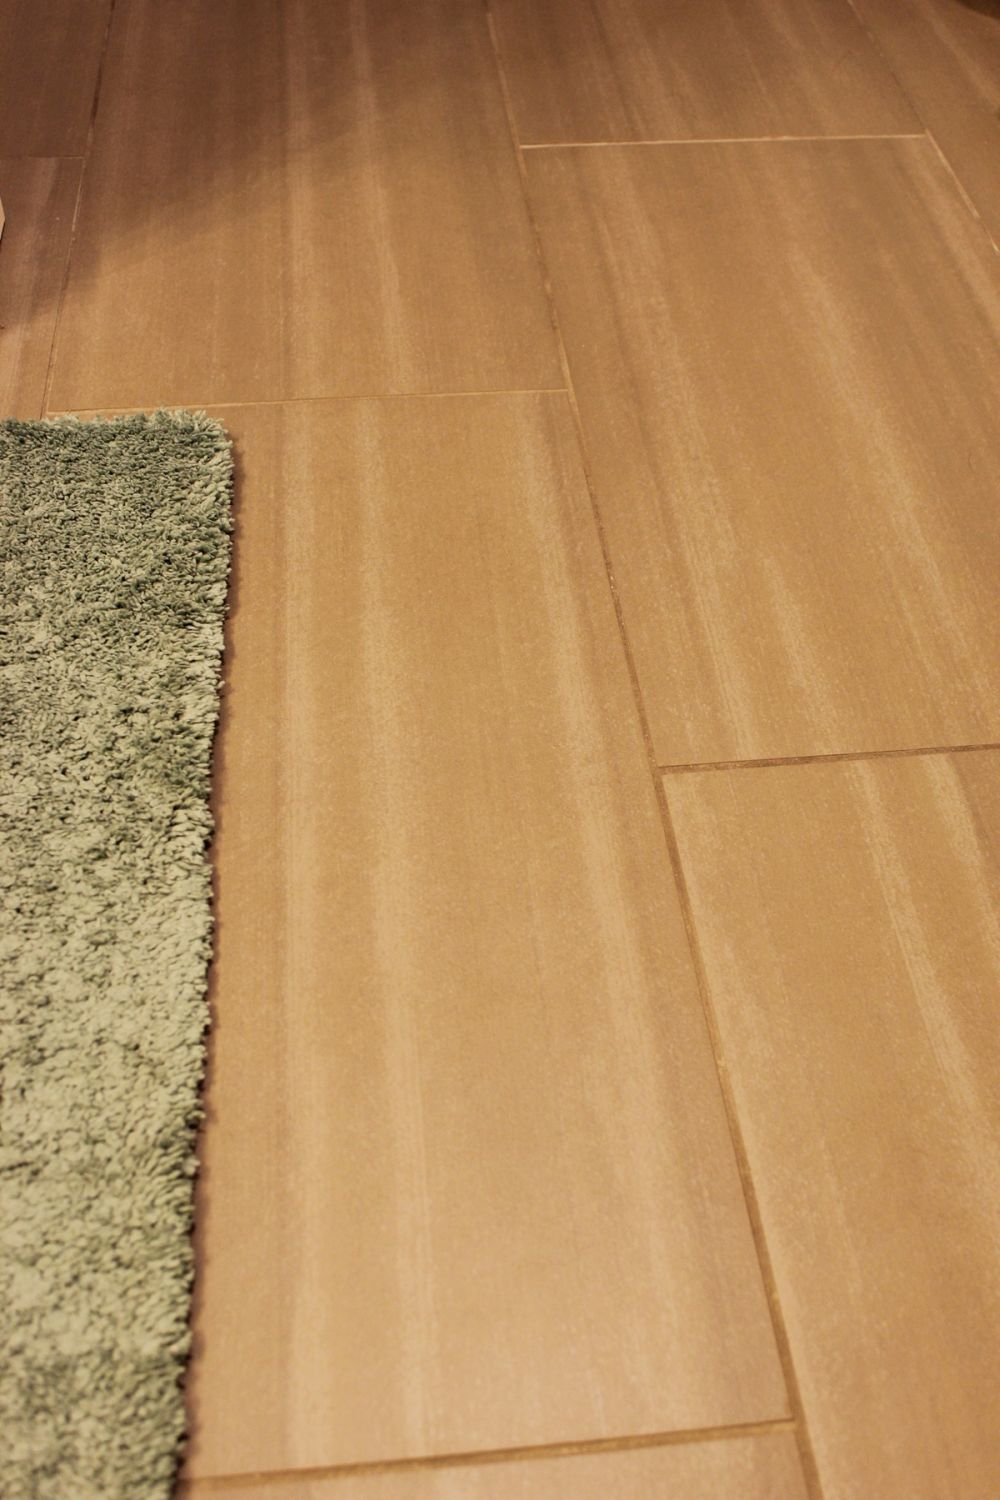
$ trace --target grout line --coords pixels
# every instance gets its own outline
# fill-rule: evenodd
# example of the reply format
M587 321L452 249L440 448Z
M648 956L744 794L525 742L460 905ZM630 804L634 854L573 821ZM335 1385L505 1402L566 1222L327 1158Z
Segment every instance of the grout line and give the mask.
M994 251L1000 255L1000 248L991 231L957 173L951 162L945 154L936 137L929 128L925 131L927 139L936 152L947 174L955 186L959 195L970 214L980 226Z
M522 151L605 148L610 147L633 148L647 146L698 146L714 144L785 143L834 141L923 140L926 131L915 132L859 134L804 135L709 138L705 137L607 141L583 141L522 143L518 148Z
M207 399L201 401L151 404L143 406L102 406L83 408L65 408L47 412L47 415L87 416L103 413L126 414L151 412L155 410L220 409L233 409L295 405L319 402L372 401L391 400L448 399L463 397L499 397L529 395L567 394L564 387L418 392L369 392L224 402Z
M525 158L520 143L490 0L484 0L490 37L495 56L508 123L549 306L594 519L647 758L649 772L659 811L668 857L675 882L734 1153L770 1316L773 1336L786 1387L803 1476L809 1500L823 1500L822 1488L780 1299L746 1147L721 1042L721 1035L711 995L663 776L659 770L635 660L630 643L606 534L589 464L582 422L541 237L531 202Z
M759 769L803 765L852 762L884 759L947 755L1000 750L1000 741L909 748L821 753L779 757L664 764L657 768L662 775L710 771L746 769Z
M221 1488L249 1483L277 1483L289 1479L305 1480L436 1469L534 1461L563 1457L576 1457L731 1440L789 1432L793 1426L792 1418L719 1427L669 1431L656 1433L570 1441L477 1451L473 1450L443 1454L281 1470L210 1476L195 1476L181 1483L181 1495L193 1495L211 1486Z
M2 159L6 162L39 161L81 161L85 160L85 155L78 153L62 153L58 152L46 154L37 153L18 153L12 154L2 153Z
M924 135L937 153L946 171L953 181L962 200L974 219L978 222L995 253L1000 254L1000 247L953 166L925 121L921 112L890 60L879 38L858 9L855 0L846 0L858 23L886 71L893 80L914 115L924 127Z
M714 1005L675 828L662 776L654 775L670 861L715 1062L718 1079L769 1310L774 1339L787 1390L805 1485L810 1500L823 1500L823 1492L774 1269L746 1145ZM643 730L648 740L649 732L643 709ZM647 752L652 756L651 742Z
M57 342L69 280L71 264L81 207L86 176L95 132L96 120L104 75L105 63L115 10L116 0L110 0L106 25L95 79L94 94L92 102L83 157L76 158L81 164L77 193L74 207L63 275L53 328L42 398L41 416L49 415L48 405L54 371Z

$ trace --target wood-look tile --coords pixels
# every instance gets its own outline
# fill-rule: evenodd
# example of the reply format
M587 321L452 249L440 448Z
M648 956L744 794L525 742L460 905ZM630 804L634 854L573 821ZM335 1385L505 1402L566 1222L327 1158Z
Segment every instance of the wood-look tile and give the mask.
M322 1477L294 1476L218 1484L206 1479L183 1487L178 1500L569 1500L707 1500L808 1500L793 1436L787 1432L655 1448L416 1470Z
M201 1181L191 1475L205 1476L504 1447L778 1418L788 1413L759 1272L565 397L516 396L312 403L224 412L240 454L238 564L220 764L215 1032Z
M0 7L0 148L6 156L81 156L85 150L111 0L6 0ZM7 202L4 184L0 180L0 194Z
M562 379L483 10L478 0L352 0L334 7L321 0L218 0L213 4L118 0L56 362L53 405L63 409L279 399L283 397L560 386Z
M826 1500L870 1500L874 1496L927 1500L1000 1495L1000 1089L1000 753L979 753L680 775L666 779L703 954Z
M524 143L649 140L800 135L883 134L920 130L918 120L848 4L816 0L772 0L766 5L713 0L664 5L658 0L593 0L586 5L567 0L490 0L519 134Z
M0 159L0 190L6 222L0 242L0 417L38 418L42 412L49 359L72 228L80 165L76 160Z
M528 152L530 181L585 431L586 445L659 758L664 764L989 742L1000 738L1000 521L997 507L1000 301L996 258L932 147L923 141L829 141Z
M908 0L904 5L892 0L851 0L929 130L936 139L995 241L1000 246L1000 7L995 0Z

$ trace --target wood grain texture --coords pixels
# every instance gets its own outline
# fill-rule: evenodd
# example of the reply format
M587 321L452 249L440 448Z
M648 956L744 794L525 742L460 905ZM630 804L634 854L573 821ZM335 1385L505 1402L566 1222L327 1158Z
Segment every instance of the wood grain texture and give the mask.
M466 1451L771 1419L788 1414L765 1299L565 398L524 397L316 403L225 413L241 462L237 567L220 772L215 1033L200 1202L197 1352L192 1375L193 1477Z
M49 359L72 228L80 165L76 160L0 159L0 185L6 222L0 248L0 417L37 418L42 412Z
M1000 1090L1000 753L982 753L683 775L667 780L708 976L826 1499L985 1497L1000 1494Z
M563 383L482 7L477 0L350 0L334 7L321 0L221 0L209 7L196 0L122 0L116 10L55 372L53 407L67 409L413 391L554 387Z
M659 0L592 0L585 5L566 0L490 0L520 136L525 143L649 140L799 135L882 134L920 130L918 120L847 3L831 4L826 0L772 0L766 5L739 0L683 0L665 5Z
M586 445L658 754L663 764L978 743L1000 739L1000 543L995 481L1000 465L997 261L931 146L921 141L850 141L559 150L529 153L529 174L585 432Z
M997 245L1000 241L1000 7L995 0L908 0L904 5L891 0L851 0L925 124L939 144Z
M0 148L6 156L82 156L85 150L111 0L4 0L0 8Z
M178 1500L569 1500L707 1500L807 1500L794 1438L789 1432L635 1450L350 1476L310 1477L305 1475L221 1485L206 1480L183 1486Z

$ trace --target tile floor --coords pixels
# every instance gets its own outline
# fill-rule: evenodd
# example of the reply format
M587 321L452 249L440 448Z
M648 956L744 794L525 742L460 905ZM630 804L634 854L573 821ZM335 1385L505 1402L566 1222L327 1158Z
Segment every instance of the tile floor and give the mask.
M0 397L4 416L203 405L226 420L238 453L237 545L217 778L215 1023L202 1157L187 1500L981 1500L1000 1495L1000 500L999 18L985 0L487 0L8 0L0 16Z

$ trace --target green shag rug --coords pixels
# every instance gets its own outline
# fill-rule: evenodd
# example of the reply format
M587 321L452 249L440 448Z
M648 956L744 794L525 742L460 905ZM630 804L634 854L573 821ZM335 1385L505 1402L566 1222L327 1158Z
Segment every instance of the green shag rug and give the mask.
M230 550L231 455L223 430L204 415L161 413L95 422L0 423L0 1059L0 1491L5 1500L137 1500L170 1495L185 1429L181 1382L188 1352L194 1152L208 1013L206 983L211 948L209 787Z

